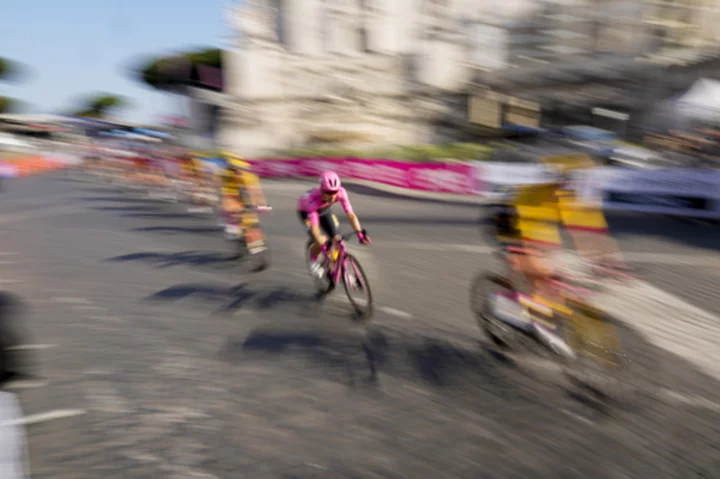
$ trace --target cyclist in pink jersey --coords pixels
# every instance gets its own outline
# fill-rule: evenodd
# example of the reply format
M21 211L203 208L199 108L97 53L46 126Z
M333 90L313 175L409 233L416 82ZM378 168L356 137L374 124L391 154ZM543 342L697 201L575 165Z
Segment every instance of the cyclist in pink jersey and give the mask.
M353 229L358 235L361 244L370 244L370 239L366 232L361 226L349 200L348 193L341 185L338 175L330 170L321 175L319 188L315 188L305 193L298 201L298 214L306 229L316 243L311 251L312 260L316 261L321 251L326 254L332 245L332 240L341 238L338 220L330 209L334 203L339 202L343 208Z

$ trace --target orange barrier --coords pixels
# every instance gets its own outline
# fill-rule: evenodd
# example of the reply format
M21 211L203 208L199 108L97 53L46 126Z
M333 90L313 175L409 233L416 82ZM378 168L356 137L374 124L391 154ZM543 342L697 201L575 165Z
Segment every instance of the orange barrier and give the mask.
M18 177L22 177L56 170L64 168L68 165L60 162L50 160L43 156L39 155L34 155L32 156L16 158L2 161L3 164L11 165L16 169Z

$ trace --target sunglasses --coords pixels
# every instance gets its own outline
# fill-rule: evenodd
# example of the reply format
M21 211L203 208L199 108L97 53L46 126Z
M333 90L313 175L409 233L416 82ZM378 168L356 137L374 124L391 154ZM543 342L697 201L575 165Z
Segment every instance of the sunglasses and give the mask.
M335 196L340 192L338 191L322 191L323 194L329 196Z

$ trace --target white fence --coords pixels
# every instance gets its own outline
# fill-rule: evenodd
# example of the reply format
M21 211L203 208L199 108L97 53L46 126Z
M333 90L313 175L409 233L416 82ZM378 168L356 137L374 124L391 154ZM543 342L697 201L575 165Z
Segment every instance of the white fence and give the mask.
M601 202L605 209L667 214L704 218L720 218L720 171L682 168L657 170L636 170L612 167L605 167L586 170L579 170L574 176L575 187L584 199L590 202ZM503 186L543 182L551 175L543 165L477 162L478 176L481 180L479 195L493 195Z

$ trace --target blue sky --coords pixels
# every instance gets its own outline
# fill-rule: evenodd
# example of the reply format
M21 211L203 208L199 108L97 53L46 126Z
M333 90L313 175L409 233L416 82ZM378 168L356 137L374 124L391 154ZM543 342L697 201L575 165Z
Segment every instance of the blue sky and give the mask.
M149 89L130 77L129 68L144 57L200 46L225 47L230 30L223 17L223 7L229 4L227 0L8 0L0 8L0 55L28 65L31 73L19 83L0 84L0 94L10 96L30 103L33 112L52 112L77 106L78 98L89 92L104 91L129 97L133 105L117 114L125 120L147 122L154 121L158 115L177 113L181 107L177 98Z

